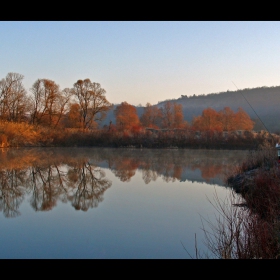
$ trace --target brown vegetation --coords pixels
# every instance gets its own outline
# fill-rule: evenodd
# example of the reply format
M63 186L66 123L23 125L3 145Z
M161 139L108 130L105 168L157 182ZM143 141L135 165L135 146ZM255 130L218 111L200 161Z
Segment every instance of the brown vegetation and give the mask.
M130 130L136 127L139 127L140 123L136 110L135 106L131 105L126 102L122 102L119 106L117 106L114 112L115 113L116 121L116 125L118 130L123 131Z
M88 79L83 80L79 80L75 83L73 88L70 90L73 94L78 100L78 104L80 105L81 119L81 125L84 130L88 128L95 128L95 122L102 120L105 116L106 112L110 109L111 103L106 99L105 95L106 91L103 89L99 83L95 83Z
M16 73L8 73L7 77L0 81L0 123L1 147L36 146L93 146L124 147L129 146L155 148L175 147L180 148L203 148L226 149L253 148L264 143L264 135L252 134L253 122L241 108L235 114L228 106L218 112L211 108L205 109L201 116L194 117L191 125L184 120L182 105L172 101L168 101L160 108L147 103L142 115L139 120L135 106L123 101L115 110L115 124L111 121L109 125L100 128L98 124L104 117L112 105L106 98L106 91L97 83L93 82L89 79L79 80L70 88L61 89L56 82L48 79L37 79L30 90L30 95L24 88L22 82L23 76Z
M201 116L195 117L192 125L195 130L204 131L230 131L245 130L250 131L254 128L254 123L246 112L240 108L237 113L234 113L229 107L225 107L224 109L218 112L211 108L204 109Z
M253 149L265 144L269 139L267 135L260 133L245 132L241 133L227 133L211 131L198 132L190 129L146 129L137 124L128 129L118 129L113 125L107 128L86 130L82 128L57 128L40 125L34 125L23 122L19 123L4 121L0 121L0 144L2 147L47 146L85 146L108 147L118 147L155 148L201 148L205 149L209 148L216 149ZM279 142L279 135L274 135L273 142Z
M141 117L140 119L141 123L144 127L154 128L158 129L161 125L162 115L162 111L157 107L153 106L149 103L147 103L145 109L144 107L144 112Z
M250 154L247 160L242 163L228 179L228 184L233 188L224 202L215 194L213 202L209 200L220 215L218 215L216 221L203 220L203 228L205 235L206 244L211 253L211 257L227 259L280 259L280 170L275 147L270 148L266 146ZM208 256L199 254L195 257L203 258Z

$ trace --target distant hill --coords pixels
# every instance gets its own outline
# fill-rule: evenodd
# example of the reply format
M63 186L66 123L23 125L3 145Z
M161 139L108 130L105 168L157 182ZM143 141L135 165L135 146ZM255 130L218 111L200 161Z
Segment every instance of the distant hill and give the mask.
M240 106L256 123L254 129L255 130L266 130L266 128L271 132L280 132L280 126L279 122L280 118L280 86L268 87L248 88L240 90L215 93L211 93L206 95L190 96L182 95L177 99L173 99L162 101L152 106L163 107L167 101L175 102L182 105L185 120L187 120L190 124L194 116L201 115L203 110L210 107L218 111L223 109L228 106L235 112L236 112ZM109 124L110 120L115 124L115 119L113 110L109 111L106 118L101 124L102 127L105 124ZM144 107L136 107L139 117L143 114ZM260 117L261 121L258 121Z

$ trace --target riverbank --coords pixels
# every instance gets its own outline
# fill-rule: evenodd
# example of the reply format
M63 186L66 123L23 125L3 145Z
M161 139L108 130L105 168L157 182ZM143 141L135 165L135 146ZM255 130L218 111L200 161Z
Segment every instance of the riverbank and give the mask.
M261 132L257 133L248 131L244 132L231 132L231 133L207 131L201 132L190 130L164 130L155 132L150 130L128 131L122 131L106 129L102 129L87 131L77 129L53 128L49 128L41 126L35 126L23 123L0 122L0 147L73 147L115 147L152 148L183 148L206 149L228 149L232 150L239 149L254 150L272 140L269 134ZM276 142L280 141L280 135L273 135L273 141Z
M280 253L280 168L275 147L263 147L250 153L247 159L227 178L227 184L231 187L233 191L226 203L219 201L217 196L214 205L222 215L215 223L211 223L214 239L205 231L207 241L210 249L218 258L237 259L280 259Z

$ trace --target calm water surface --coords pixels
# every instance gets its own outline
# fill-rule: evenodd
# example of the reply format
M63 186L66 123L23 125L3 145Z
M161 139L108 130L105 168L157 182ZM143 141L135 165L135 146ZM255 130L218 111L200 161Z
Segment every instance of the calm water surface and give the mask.
M149 149L77 148L26 148L22 149L0 149L0 221L1 225L0 238L0 259L27 258L57 258L140 259L144 258L153 259L187 259L195 255L195 234L199 250L203 252L207 250L203 242L204 237L202 229L201 216L210 220L214 219L215 210L208 199L212 199L215 191L222 200L230 192L224 183L225 176L247 156L247 151L197 150L159 149L155 150Z

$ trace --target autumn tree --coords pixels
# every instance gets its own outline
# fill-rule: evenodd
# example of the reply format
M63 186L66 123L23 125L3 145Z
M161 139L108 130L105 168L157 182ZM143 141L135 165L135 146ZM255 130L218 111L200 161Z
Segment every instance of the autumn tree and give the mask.
M206 108L208 109L203 110L202 115L194 118L192 124L193 129L203 131L225 131L246 130L253 130L254 122L250 118L248 114L241 108L239 108L237 113L236 113L228 107L225 107L224 109L218 112L211 108Z
M26 114L29 108L29 102L28 98L27 93L22 83L24 76L20 74L16 73L8 73L6 77L0 81L0 114L1 118L6 120L13 121L20 121L26 119Z
M80 106L82 116L81 120L82 124L81 125L83 129L85 129L93 127L95 122L100 121L105 117L107 112L111 107L111 103L106 99L105 95L106 91L103 89L99 83L91 82L90 78L83 80L78 80L74 85L72 91L78 102Z
M185 128L189 125L188 124L184 119L182 105L180 104L173 103L173 112L174 116L173 127L176 128Z
M65 113L67 108L67 105L71 97L72 93L68 87L62 91L60 91L59 85L53 81L48 79L37 79L33 85L31 89L31 98L32 102L31 117L31 124L41 124L56 127Z
M71 103L69 107L69 110L67 114L66 121L66 127L73 128L81 128L82 121L82 117L80 105L77 103Z
M184 120L182 106L181 104L176 104L178 103L167 101L161 109L160 108L162 115L162 127L171 129L174 128L184 128L187 126L187 122L185 121Z
M140 125L140 121L138 116L137 113L135 106L131 105L126 102L122 102L119 106L118 105L114 111L114 112L116 119L116 125L118 129L123 130L128 130L132 128L133 127L138 126Z
M53 81L46 79L37 79L30 90L32 95L32 99L31 124L48 124L50 125L54 108L55 99L58 94L59 90L59 86Z
M220 117L218 112L211 108L206 108L208 109L204 109L201 116L194 117L193 121L192 122L192 128L196 130L203 131L221 131L223 127L219 117Z
M144 127L156 128L160 127L162 118L162 113L160 109L156 106L152 106L150 103L147 103L143 113L140 119L141 123Z
M254 125L254 123L249 116L242 108L238 108L238 112L235 115L235 122L237 126L236 129L239 130L249 130L249 131L253 129Z
M164 104L164 105L161 109L163 119L162 120L162 127L165 128L172 128L173 120L172 105L173 104L169 101Z
M68 110L69 112L70 106L70 101L72 96L72 92L71 89L67 88L64 88L60 93L57 98L56 118L56 121L54 125L55 127L60 123L62 119L65 115Z
M233 110L228 107L225 107L223 110L219 111L219 119L222 125L222 130L225 131L232 131L236 130L236 125L235 114Z

